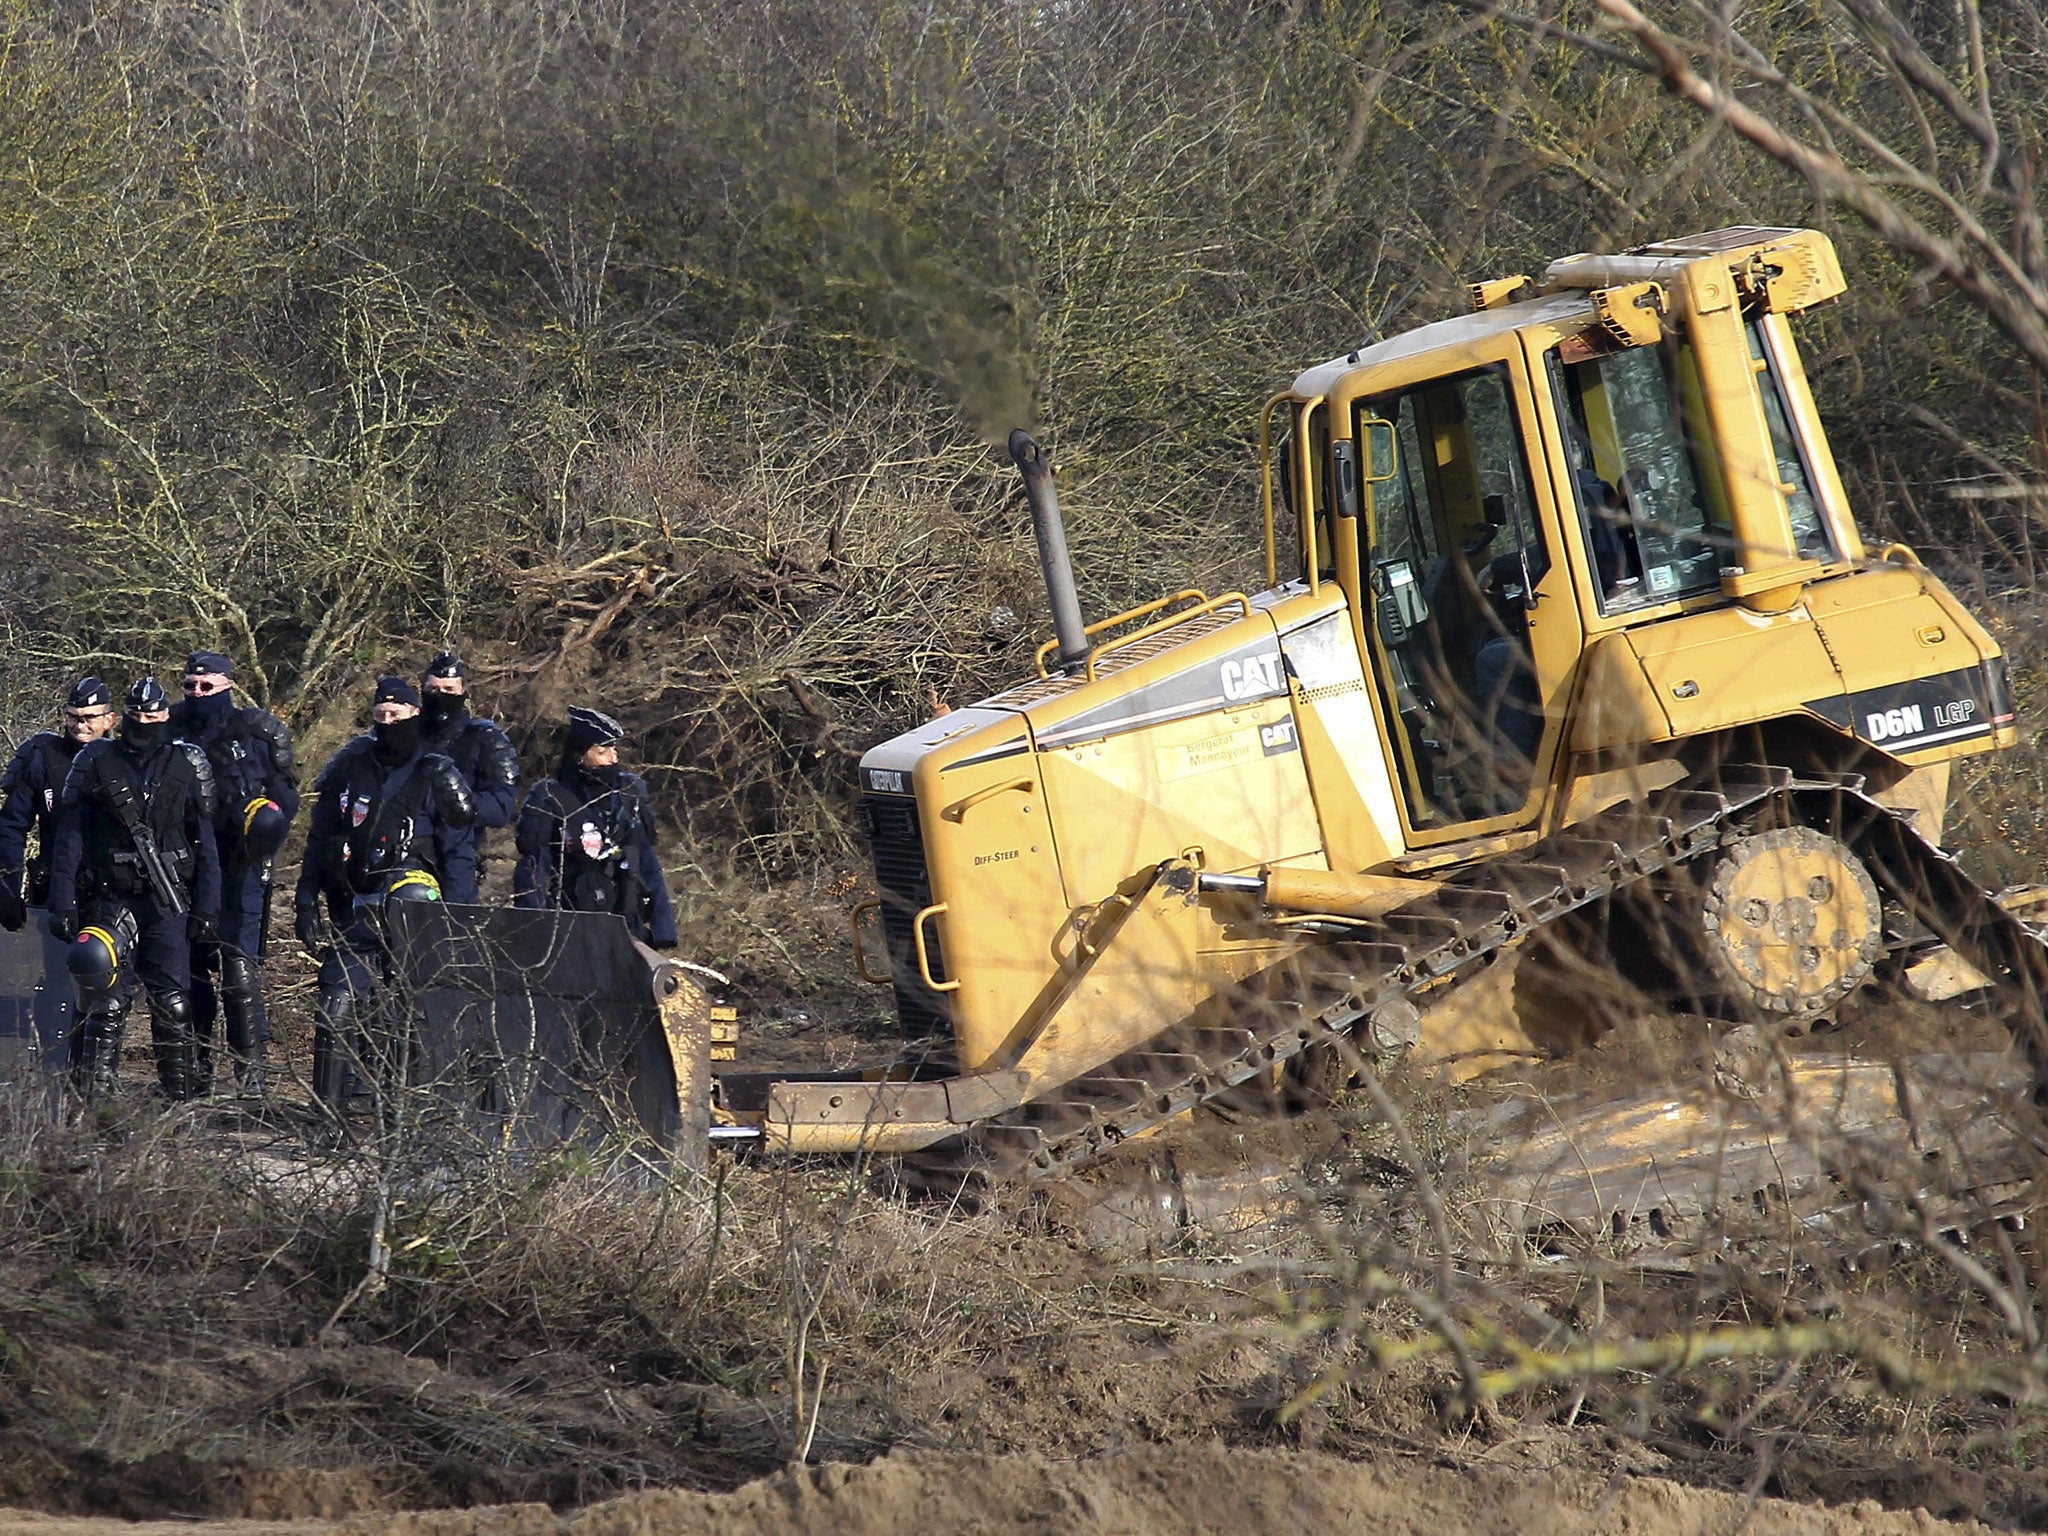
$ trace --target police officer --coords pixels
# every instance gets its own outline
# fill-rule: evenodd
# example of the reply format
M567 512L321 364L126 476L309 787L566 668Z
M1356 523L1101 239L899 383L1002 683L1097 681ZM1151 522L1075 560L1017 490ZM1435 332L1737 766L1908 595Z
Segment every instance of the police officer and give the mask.
M518 759L508 735L494 720L469 714L465 665L454 653L443 651L433 658L422 677L422 739L426 751L447 756L461 773L475 803L473 875L467 884L446 884L443 890L444 899L454 902L478 902L485 830L509 826L518 804Z
M340 914L319 974L312 1083L317 1100L338 1109L346 1093L350 1060L361 1056L359 1033L385 962L380 916L387 901L438 898L445 887L475 888L474 803L464 780L449 757L423 749L420 694L408 680L390 675L377 680L369 732L345 744L316 777L306 853L296 891L296 931L301 943L314 950L329 937L326 911Z
M273 862L299 806L291 731L279 718L257 707L236 707L232 694L233 662L224 654L197 650L186 661L183 700L171 711L171 734L204 750L212 767L217 790L215 837L222 867L223 890L219 936L212 942L194 944L191 960L194 1031L197 1048L194 1075L201 1092L211 1084L214 1020L224 1015L224 1036L242 1092L259 1098L264 1092L268 1029L261 985Z
M27 925L30 908L43 908L47 900L60 793L73 759L83 745L107 735L119 721L109 686L97 677L84 677L71 687L64 703L62 731L34 733L22 743L0 778L0 927L15 933ZM34 1021L41 1058L48 1067L61 1066L69 1049L75 993L66 965L68 946L50 935L43 924L43 980L35 996ZM37 853L27 856L27 839L31 828L37 833Z
M68 963L79 987L80 1014L71 1056L74 1080L89 1097L114 1090L128 1005L129 967L138 972L148 996L159 1081L167 1098L184 1101L204 1090L196 1080L189 969L190 946L215 935L222 889L214 833L215 796L211 765L202 749L169 737L169 696L154 678L145 677L128 688L119 736L86 744L75 756L60 794L48 907L51 935L72 943Z
M521 810L515 836L520 859L515 871L515 906L618 913L636 939L662 949L675 946L676 928L672 902L655 848L653 811L645 781L618 766L623 729L614 718L595 710L571 707L557 774L532 787Z

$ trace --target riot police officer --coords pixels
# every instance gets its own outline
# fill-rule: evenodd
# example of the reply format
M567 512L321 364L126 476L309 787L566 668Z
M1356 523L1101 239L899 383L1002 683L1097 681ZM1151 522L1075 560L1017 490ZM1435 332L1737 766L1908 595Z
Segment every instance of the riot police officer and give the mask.
M465 780L475 804L473 875L467 884L447 884L442 891L445 900L463 903L478 902L486 830L508 826L517 807L518 756L507 734L494 720L468 713L466 667L455 653L444 651L433 657L422 677L422 740L426 751L449 757Z
M423 749L420 693L403 677L380 677L372 703L372 729L339 749L316 777L307 848L296 892L296 931L301 943L314 950L329 937L328 913L334 915L332 939L319 971L312 1084L318 1101L337 1109L346 1095L351 1060L361 1058L370 1000L384 970L383 907L392 900L438 899L446 886L474 888L474 800L451 759Z
M0 778L0 927L15 933L28 924L30 908L42 909L47 901L60 791L79 748L108 734L119 721L108 684L90 675L73 684L64 702L62 731L34 733L22 743ZM69 1048L75 993L66 965L68 946L50 935L43 924L43 979L34 1001L34 1021L40 1057L47 1067L61 1067ZM28 833L36 831L37 853L27 855Z
M672 901L656 851L651 801L644 780L618 766L618 745L625 733L618 721L596 710L571 707L557 774L532 787L522 807L515 835L520 859L515 871L515 906L618 913L636 938L656 948L672 948L677 938Z
M197 1048L193 1077L202 1092L211 1083L214 1020L223 1015L225 1040L242 1092L259 1097L264 1093L268 1032L261 977L274 857L283 844L299 804L291 731L279 718L259 708L233 703L233 660L221 653L197 650L186 661L183 699L171 712L172 735L203 749L212 765L217 791L215 833L223 880L220 931L214 941L194 945L191 960L194 1031Z
M202 749L169 737L169 697L155 678L144 677L127 690L119 736L86 744L75 756L60 794L48 906L51 935L71 943L68 964L79 987L80 1020L74 1035L71 1061L74 1080L89 1097L114 1089L128 1003L130 967L138 973L148 996L159 1083L172 1101L192 1098L204 1088L196 1081L189 970L190 945L215 934L222 886L214 834L215 796L211 765Z

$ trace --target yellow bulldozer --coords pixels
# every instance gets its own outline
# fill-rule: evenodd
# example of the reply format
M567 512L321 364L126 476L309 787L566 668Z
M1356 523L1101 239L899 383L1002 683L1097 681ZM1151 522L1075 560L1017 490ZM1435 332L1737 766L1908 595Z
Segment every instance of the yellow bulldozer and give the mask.
M1607 963L1687 975L1695 1006L1794 1029L1840 1005L1903 947L1939 939L2036 1021L2048 950L1938 848L1951 763L2017 740L2004 659L1992 636L1905 546L1866 547L1823 432L1790 318L1845 291L1832 243L1810 229L1730 228L1472 285L1470 310L1307 369L1260 418L1266 590L1182 592L1087 625L1079 612L1048 457L1021 431L1010 441L1034 514L1055 632L1026 681L875 747L860 761L860 808L881 896L854 913L862 975L892 987L908 1046L898 1066L860 1074L727 1073L716 1082L714 1134L793 1151L912 1154L914 1163L1043 1177L1081 1166L1206 1100L1313 1074L1338 1042L1369 1057L1405 1050L1456 1075L1572 1048L1584 1022L1471 985L1535 942L1610 934ZM1628 909L1639 914L1628 943L1610 937Z
M894 1063L854 1073L709 1071L704 1007L681 976L663 979L661 1050L637 1046L634 1097L692 1159L718 1139L789 1152L889 1154L917 1175L1063 1176L1205 1103L1327 1094L1358 1064L1399 1054L1457 1079L1577 1049L1600 1027L1572 985L1518 986L1519 963L1546 949L1772 1038L1827 1016L1902 959L1942 943L2020 1037L2000 1068L2023 1101L2038 1080L2048 952L2014 911L1978 887L1939 846L1951 764L2018 739L2005 662L1990 633L1904 545L1867 546L1846 497L1794 339L1791 318L1845 291L1832 243L1812 230L1745 227L1553 262L1542 272L1473 284L1469 310L1311 367L1266 405L1259 422L1266 588L1256 593L1182 591L1089 625L1079 610L1048 456L1022 431L1010 441L1034 517L1055 631L1025 681L875 747L860 760L860 810L880 895L852 914L862 976L892 988L906 1043ZM1910 1087L1897 1070L1839 1061L1799 1067L1806 1089L1874 1125L1913 1096L1972 1108L1983 1085ZM1613 1111L1600 1148L1563 1141L1551 1165L1608 1171L1648 1145L1675 1179L1687 1152L1641 1127L1689 1123L1651 1101ZM1593 1180L1591 1215L1604 1222L1622 1179ZM1744 1145L1781 1172L1788 1150L1767 1137Z

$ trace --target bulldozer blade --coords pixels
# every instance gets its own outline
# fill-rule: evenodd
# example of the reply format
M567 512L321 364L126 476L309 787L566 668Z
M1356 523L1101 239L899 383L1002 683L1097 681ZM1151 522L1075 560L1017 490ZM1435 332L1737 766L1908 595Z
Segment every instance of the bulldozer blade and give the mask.
M565 1142L644 1137L685 1167L700 1170L709 1163L710 1001L684 967L637 943L616 915L406 902L387 911L393 1006L410 1026L410 1082L428 1091L454 1123L481 1147L530 1151Z
M1484 1210L1498 1236L1543 1247L1591 1245L1620 1258L1697 1259L1744 1239L1790 1241L1801 1236L1882 1240L1901 1220L1965 1228L2024 1205L2042 1162L2041 1150L2028 1133L2026 1064L2010 1052L1910 1056L1889 1062L1841 1056L1778 1056L1765 1049L1697 1084L1586 1104L1536 1098L1506 1104L1465 1126L1474 1147L1486 1149L1469 1163L1472 1208Z
M2011 1052L1913 1056L1890 1063L1843 1056L1780 1057L1767 1050L1697 1083L1648 1089L1619 1099L1530 1096L1451 1112L1444 1120L1453 1152L1432 1177L1463 1230L1458 1257L1484 1263L1596 1260L1681 1274L1738 1255L1751 1264L1811 1262L1823 1255L1849 1263L1902 1237L1971 1229L2030 1209L2044 1150L2023 1132L2030 1075ZM1195 1236L1243 1253L1287 1243L1331 1200L1384 1231L1414 1196L1414 1171L1352 1149L1325 1128L1295 1124L1223 1139L1191 1125L1120 1154L1044 1192L1049 1216L1077 1237L1112 1255L1169 1249Z
M1907 991L1924 1001L1936 1002L1969 996L1992 986L1994 981L1946 945L1937 945L1917 953L1903 971ZM2048 885L2026 885L2002 890L1996 898L2000 906L2038 930L2048 918Z

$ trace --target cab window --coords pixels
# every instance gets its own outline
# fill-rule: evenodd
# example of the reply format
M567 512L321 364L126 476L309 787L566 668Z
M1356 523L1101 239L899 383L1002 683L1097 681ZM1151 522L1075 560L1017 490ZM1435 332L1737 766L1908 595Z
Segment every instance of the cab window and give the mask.
M1277 458L1275 488L1283 525L1292 522L1296 536L1295 547L1304 558L1300 575L1305 580L1311 573L1299 532L1304 517L1314 534L1314 569L1324 580L1336 578L1327 461L1329 448L1328 407L1318 404L1310 412L1290 407L1286 427L1276 434L1274 453ZM1304 435L1310 469L1306 495L1300 485Z
M1597 354L1575 338L1545 355L1565 434L1568 460L1602 613L1622 612L1716 590L1731 542L1723 495L1691 448L1703 436L1698 381L1683 347L1638 347Z
M1495 365L1354 404L1353 437L1363 441L1371 418L1392 424L1396 451L1393 477L1371 484L1361 560L1369 590L1370 634L1383 706L1392 721L1410 826L1439 827L1502 815L1526 804L1544 724L1526 628L1529 595L1551 564L1536 523L1526 458L1507 370Z
M1818 508L1803 451L1793 431L1775 356L1767 350L1759 323L1752 318L1746 326L1752 359L1761 365L1758 377L1779 477L1785 496L1797 551L1801 557L1831 563L1841 558L1835 542Z

